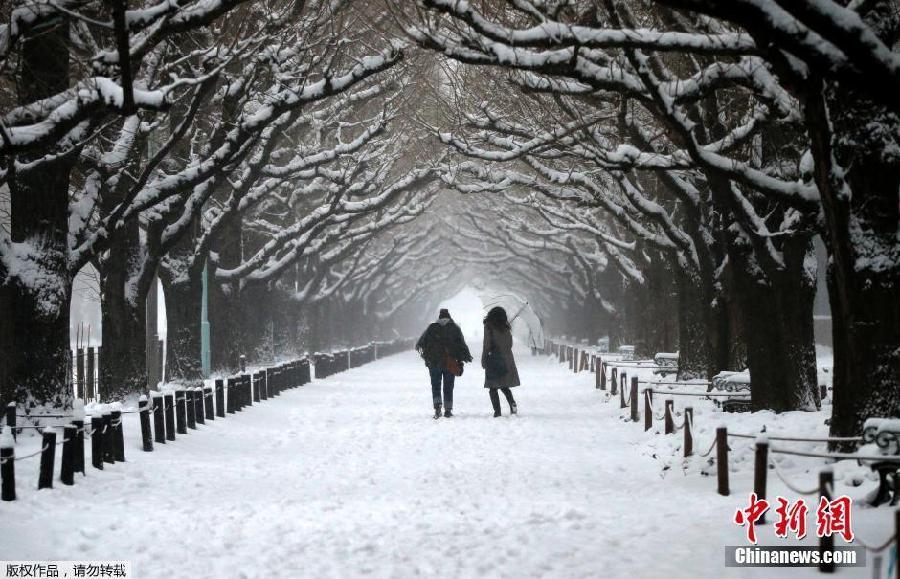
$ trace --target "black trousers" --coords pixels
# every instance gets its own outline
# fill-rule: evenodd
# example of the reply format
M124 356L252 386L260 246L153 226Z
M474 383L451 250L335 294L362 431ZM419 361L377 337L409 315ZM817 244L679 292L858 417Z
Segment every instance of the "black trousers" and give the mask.
M495 413L500 413L501 411L498 390L502 391L506 399L510 406L515 405L515 401L510 388L505 387L501 388L490 388L489 393L490 399Z

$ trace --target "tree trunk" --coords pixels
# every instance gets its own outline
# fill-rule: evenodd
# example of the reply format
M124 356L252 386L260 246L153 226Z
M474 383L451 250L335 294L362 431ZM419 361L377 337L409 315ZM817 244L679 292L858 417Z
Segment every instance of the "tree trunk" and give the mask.
M14 360L17 356L17 351L14 347L15 335L13 324L13 315L2 315L0 319L0 409L5 408L8 403L15 400L14 390L11 380ZM12 298L9 287L4 281L8 278L8 273L2 259L0 259L0 312L12 312Z
M146 330L146 297L151 289L155 290L156 277L150 277L149 282L134 279L140 257L140 240L137 222L129 225L112 239L108 250L101 261L100 268L102 307L102 362L99 369L99 394L104 401L118 400L126 396L142 393L147 389Z
M711 321L716 319L712 307L696 276L689 271L679 270L677 274L678 290L678 311L679 357L678 380L686 380L710 377L716 370L716 362L711 343Z
M781 247L785 268L781 271L764 274L749 247L733 244L730 254L735 265L736 281L735 290L742 307L752 389L752 405L755 410L769 409L778 412L796 410L814 410L819 404L812 313L815 294L815 271L814 250L810 236L782 240Z
M200 323L201 313L202 283L200 274L188 275L173 282L170 276L161 274L161 279L164 284L167 322L167 350L166 375L170 381L193 382L202 378L201 351L201 334Z
M812 140L812 152L815 162L815 179L821 193L826 226L823 236L829 255L828 286L832 313L834 358L833 379L834 394L831 433L836 436L858 436L867 417L895 417L900 415L900 291L900 246L897 235L900 219L897 192L900 187L900 164L895 153L897 136L900 132L900 119L852 87L811 85L804 108ZM839 175L843 172L850 191L845 191Z
M39 169L16 174L10 184L11 240L8 305L14 333L12 360L9 379L18 402L30 405L44 405L65 409L71 407L73 396L67 370L69 363L69 306L72 282L68 261L68 187L72 161L64 159L44 164ZM27 104L56 94L67 88L69 71L68 18L52 12L45 16L45 27L41 33L24 41L20 60L21 76L18 86L20 103ZM28 163L51 151L21 156L18 161Z

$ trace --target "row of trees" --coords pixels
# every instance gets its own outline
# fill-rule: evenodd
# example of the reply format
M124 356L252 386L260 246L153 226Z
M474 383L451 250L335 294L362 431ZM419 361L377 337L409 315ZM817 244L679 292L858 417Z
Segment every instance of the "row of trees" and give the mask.
M898 102L887 87L898 81L900 17L890 1L834 2L671 0L638 3L621 0L477 2L417 0L414 7L397 1L393 7L418 45L470 66L456 68L458 81L465 89L455 124L439 137L463 157L448 178L459 190L503 192L540 213L545 225L526 226L534 236L576 230L619 272L619 277L651 297L654 287L673 287L677 296L679 346L687 375L706 374L731 367L746 354L753 382L753 406L785 411L817 406L812 310L816 276L812 237L821 234L829 255L828 287L834 321L834 412L831 431L842 436L858 433L863 420L870 415L894 415L900 403L900 256L898 190L900 175ZM603 262L584 258L592 269L603 274ZM616 313L629 316L625 303L616 303Z
M110 400L145 388L144 300L159 278L164 286L169 324L167 376L178 381L200 378L200 304L205 277L209 283L215 367L235 367L238 356L267 344L283 356L315 339L334 341L364 340L378 334L377 323L344 326L352 315L388 316L373 301L386 281L372 280L404 247L390 238L391 230L423 214L433 200L438 180L429 156L418 154L423 136L403 113L418 63L404 54L403 43L382 32L384 14L363 2L215 1L141 3L27 0L7 4L0 29L0 192L9 202L8 226L0 236L0 400L68 408L69 304L73 277L90 262L100 274L103 358L100 379L100 395Z

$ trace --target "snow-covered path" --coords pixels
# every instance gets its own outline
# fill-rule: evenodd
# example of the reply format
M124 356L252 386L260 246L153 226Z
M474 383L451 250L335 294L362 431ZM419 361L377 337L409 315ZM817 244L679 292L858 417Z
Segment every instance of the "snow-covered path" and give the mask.
M427 373L415 353L405 353L287 392L277 399L214 422L151 453L139 452L137 438L130 439L127 465L114 465L102 474L91 471L73 487L23 493L21 500L1 506L0 559L131 559L137 577L285 577L408 576L717 577L725 576L723 544L738 544L739 532L730 521L740 497L717 497L712 480L671 474L663 480L659 462L636 451L638 428L600 411L603 406L588 374L574 376L546 357L518 356L524 386L516 389L521 415L493 419L480 368L469 368L456 387L456 418L432 420Z

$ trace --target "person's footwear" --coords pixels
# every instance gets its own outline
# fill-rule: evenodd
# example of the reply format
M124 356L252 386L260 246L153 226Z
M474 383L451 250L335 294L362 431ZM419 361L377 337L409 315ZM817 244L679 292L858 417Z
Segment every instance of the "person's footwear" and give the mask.
M517 405L515 404L511 404L510 407L510 412L512 415L516 415L517 413Z
M494 415L492 415L496 418L497 417L501 417L502 415L501 411L499 410L495 410Z
M440 404L435 404L434 407L435 410L434 419L439 419L441 416L441 409L442 405Z
M446 418L453 417L453 416L452 412L450 408L448 408L444 410L444 417L448 417Z

